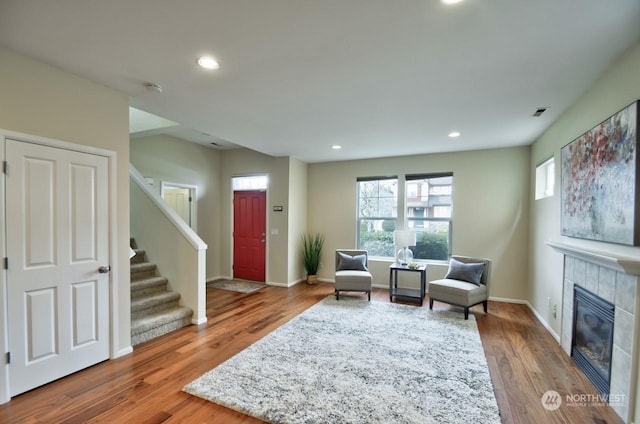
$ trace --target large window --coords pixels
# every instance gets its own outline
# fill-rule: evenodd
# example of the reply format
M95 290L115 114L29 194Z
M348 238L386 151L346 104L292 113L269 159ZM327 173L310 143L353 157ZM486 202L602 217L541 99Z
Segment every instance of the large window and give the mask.
M417 232L416 239L416 246L411 248L415 259L448 260L451 251L451 229L453 176L450 172L445 174L419 174L406 176L406 227Z
M357 178L358 210L357 215L358 237L357 243L358 248L367 250L370 256L390 258L395 258L394 237L394 230L404 228L416 231L416 246L411 248L416 260L448 260L451 250L453 173L441 173L437 174L414 174L405 176L405 199L398 198L398 176Z
M398 204L398 181L397 176L391 177L357 178L358 212L358 248L367 250L370 256L395 257L393 233L396 227Z

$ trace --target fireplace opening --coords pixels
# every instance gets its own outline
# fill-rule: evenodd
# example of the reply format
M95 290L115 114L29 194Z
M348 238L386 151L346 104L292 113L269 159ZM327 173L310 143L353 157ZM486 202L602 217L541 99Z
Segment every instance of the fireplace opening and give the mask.
M610 383L613 342L614 314L615 314L614 305L579 286L574 285L574 303L573 332L571 354L574 361L590 380L601 394L610 395Z

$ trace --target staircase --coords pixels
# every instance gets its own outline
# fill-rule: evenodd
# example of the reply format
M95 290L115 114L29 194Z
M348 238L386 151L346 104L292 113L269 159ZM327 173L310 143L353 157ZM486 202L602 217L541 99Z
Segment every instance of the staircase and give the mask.
M159 276L156 265L147 261L145 250L137 248L135 240L131 239L131 246L137 254L131 259L131 327L132 347L183 327L190 324L193 313L191 309L179 305L180 294L167 289L168 281L165 277Z

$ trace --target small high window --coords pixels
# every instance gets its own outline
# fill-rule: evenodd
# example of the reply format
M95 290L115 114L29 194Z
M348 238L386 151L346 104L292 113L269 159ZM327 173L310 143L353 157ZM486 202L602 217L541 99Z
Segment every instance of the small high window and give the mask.
M535 189L535 200L553 196L554 192L555 176L555 166L554 157L551 157L537 166L536 168Z

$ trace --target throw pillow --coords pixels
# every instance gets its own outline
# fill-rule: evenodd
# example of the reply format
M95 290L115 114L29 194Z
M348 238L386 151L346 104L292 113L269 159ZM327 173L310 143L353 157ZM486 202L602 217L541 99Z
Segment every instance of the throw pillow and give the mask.
M337 271L345 270L349 270L368 271L366 264L366 255L364 254L352 256L345 254L341 252L338 252L339 260Z
M445 278L448 279L454 279L469 282L477 285L481 285L481 279L484 271L485 265L484 263L463 263L451 257L449 268Z

